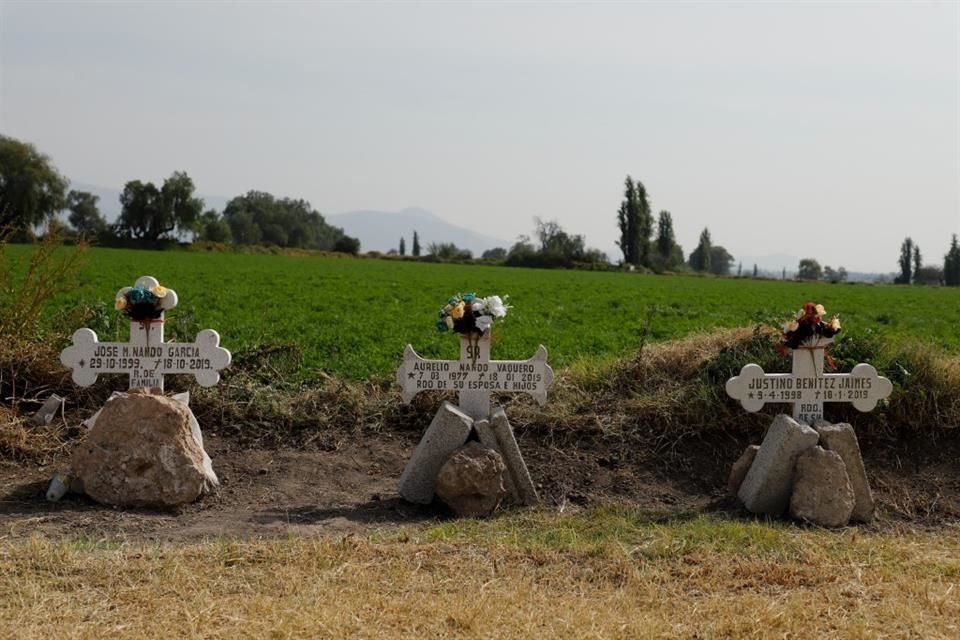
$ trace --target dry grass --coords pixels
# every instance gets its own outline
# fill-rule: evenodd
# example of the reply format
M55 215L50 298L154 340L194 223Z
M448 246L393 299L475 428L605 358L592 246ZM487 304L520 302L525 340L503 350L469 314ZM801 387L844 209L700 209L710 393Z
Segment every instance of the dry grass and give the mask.
M960 531L887 533L837 532L699 518L682 522L646 523L620 511L583 514L522 514L487 522L463 521L429 529L394 529L363 537L242 542L226 540L176 547L81 542L61 543L36 538L18 543L0 543L0 636L20 639L125 637L376 638L471 637L483 638L782 637L897 637L956 638L960 631Z
M762 432L774 414L785 409L785 405L768 405L761 413L747 414L725 395L723 383L747 362L756 362L769 371L786 370L790 363L773 351L774 335L757 329L741 328L696 335L680 341L647 346L628 359L558 371L550 401L543 409L524 396L503 397L515 429L553 438L613 437L625 439L667 455L687 439L718 439L741 441ZM167 390L192 390L194 410L204 424L219 424L218 431L261 446L289 445L330 447L346 433L416 430L433 415L445 394L421 393L410 407L401 405L394 382L385 378L352 383L320 374L312 380L297 380L302 358L296 346L254 346L238 353L217 388L198 389L189 377L171 377ZM831 416L853 423L861 437L941 437L960 426L960 358L924 344L902 344L880 353L875 346L851 342L835 354L845 364L869 359L895 381L895 391L886 407L863 415L844 405L831 405ZM104 376L95 386L81 390L71 383L68 372L59 364L56 340L47 345L11 336L0 342L0 393L9 407L27 413L52 392L68 397L68 408L79 412L77 421L98 408L118 382L118 376Z

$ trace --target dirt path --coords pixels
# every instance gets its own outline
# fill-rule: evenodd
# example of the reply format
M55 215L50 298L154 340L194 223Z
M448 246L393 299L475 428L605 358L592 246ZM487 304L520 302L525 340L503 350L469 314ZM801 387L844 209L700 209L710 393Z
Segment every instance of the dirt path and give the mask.
M51 475L63 466L54 462L44 465L0 461L0 538L22 538L38 533L51 537L77 537L139 541L177 541L216 537L252 537L285 535L291 532L307 535L361 531L390 524L429 521L447 516L442 508L417 506L403 502L396 494L397 481L416 443L416 434L377 434L339 437L331 451L249 448L229 438L208 437L205 441L222 485L217 493L177 511L123 510L100 506L83 496L70 496L57 503L48 503L43 496ZM545 508L572 508L604 504L622 504L663 514L720 511L735 517L747 517L725 493L726 473L742 447L740 443L689 442L665 455L618 439L553 440L520 434L520 444L539 488ZM867 464L878 505L878 528L904 522L935 526L960 520L960 451L956 438L949 441L900 448L875 447L866 451Z

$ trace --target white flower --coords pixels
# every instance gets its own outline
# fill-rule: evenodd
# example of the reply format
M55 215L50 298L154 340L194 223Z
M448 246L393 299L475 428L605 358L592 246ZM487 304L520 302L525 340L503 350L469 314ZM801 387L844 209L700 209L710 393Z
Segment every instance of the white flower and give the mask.
M477 299L472 302L471 309L474 314L480 314L484 309L485 305L483 299Z
M503 317L506 315L507 309L502 300L499 296L490 296L484 299L484 303L488 312L495 317Z
M790 333L796 331L799 327L799 323L795 320L791 320L786 323L784 323L783 327L784 333Z
M493 317L487 315L478 316L475 320L475 324L478 329L485 332L492 326L493 321Z

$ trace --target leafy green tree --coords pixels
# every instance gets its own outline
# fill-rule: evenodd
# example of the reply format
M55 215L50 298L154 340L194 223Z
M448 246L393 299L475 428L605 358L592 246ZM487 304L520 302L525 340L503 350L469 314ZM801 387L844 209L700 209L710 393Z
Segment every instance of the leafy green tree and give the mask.
M203 200L194 196L195 187L191 178L184 172L176 171L168 178L159 189L152 183L135 180L128 182L120 196L120 201L122 208L116 227L118 235L154 242L166 237L175 230L179 232L195 231L203 208Z
M691 254L688 261L691 268L695 271L708 273L712 271L712 243L709 230L706 227L701 233L698 245Z
M334 242L333 251L340 253L345 253L355 255L359 253L361 244L359 239L345 234L343 234Z
M406 254L405 238L401 236L399 244L399 255L401 256L405 256Z
M447 261L452 260L472 260L472 251L458 248L454 243L430 243L427 248L428 255L435 259Z
M669 211L663 210L659 213L657 225L657 236L654 244L656 249L655 266L659 266L665 269L674 269L684 263L682 248L676 243L672 217Z
M837 283L846 281L848 274L846 269L842 266L835 270L830 265L823 267L822 274L824 279L832 283Z
M211 209L203 213L200 217L198 239L204 241L222 243L230 243L232 240L232 231L230 226L224 218L215 210Z
M950 247L944 258L944 278L946 286L960 286L960 244L958 244L958 239L957 234L953 234Z
M797 278L803 280L819 280L822 275L822 268L818 261L812 258L805 258L800 260L798 269Z
M753 278L757 278L758 276L758 267L756 263L753 266Z
M735 258L723 247L719 245L712 245L710 252L710 264L709 268L710 272L716 275L729 275Z
M68 180L58 172L48 156L41 153L33 145L0 134L0 227L25 228L43 223L65 209Z
M413 234L412 249L412 255L415 257L419 257L421 254L421 246L419 240L418 234L415 230Z
M482 254L482 259L497 262L501 262L506 258L508 251L502 247L497 247L484 251Z
M913 258L912 256L913 267L914 281L916 281L916 275L922 267L922 258L920 250L919 245L915 243L913 249Z
M625 180L624 198L618 211L618 226L620 230L620 239L617 243L624 256L624 263L639 266L651 266L651 253L650 240L652 232L652 218L646 190L640 181L634 182L629 174Z
M283 247L341 251L352 253L359 251L359 241L344 234L341 228L329 225L321 214L313 209L309 202L301 199L277 198L266 192L250 191L246 194L231 199L225 208L223 216L230 228L234 242L238 244L265 244Z
M912 281L912 273L913 251L914 244L911 238L907 236L904 240L901 247L899 262L900 270L900 274L894 281L899 284L910 284Z
M88 192L71 190L67 196L67 208L69 209L68 222L79 234L89 237L94 237L103 233L108 226L98 207L99 196Z

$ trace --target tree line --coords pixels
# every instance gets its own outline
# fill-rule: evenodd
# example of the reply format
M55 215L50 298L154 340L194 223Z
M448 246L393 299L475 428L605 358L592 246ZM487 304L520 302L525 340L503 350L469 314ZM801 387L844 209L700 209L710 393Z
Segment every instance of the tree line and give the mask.
M204 211L204 201L195 195L195 184L186 172L176 171L159 186L139 180L128 181L119 197L121 211L115 223L109 224L99 209L99 197L87 191L67 190L69 181L57 171L50 159L30 144L0 134L0 226L26 231L56 217L64 210L68 211L67 221L75 232L105 245L162 247L192 236L194 240L251 245L272 245L283 247L359 253L361 243L330 224L306 200L276 197L266 192L252 191L229 200L222 214L212 209Z
M627 175L624 184L624 197L617 214L617 224L620 234L617 244L623 254L623 264L633 268L641 268L656 272L692 270L696 272L729 275L734 259L724 247L713 243L709 228L703 228L697 245L685 262L682 247L676 242L672 214L667 210L661 210L657 216L655 237L652 212L647 191L642 182Z
M923 265L923 258L919 245L909 237L905 238L901 245L898 262L899 272L893 282L899 284L919 284L955 286L960 286L960 246L957 234L953 234L950 244L944 256L942 265Z

